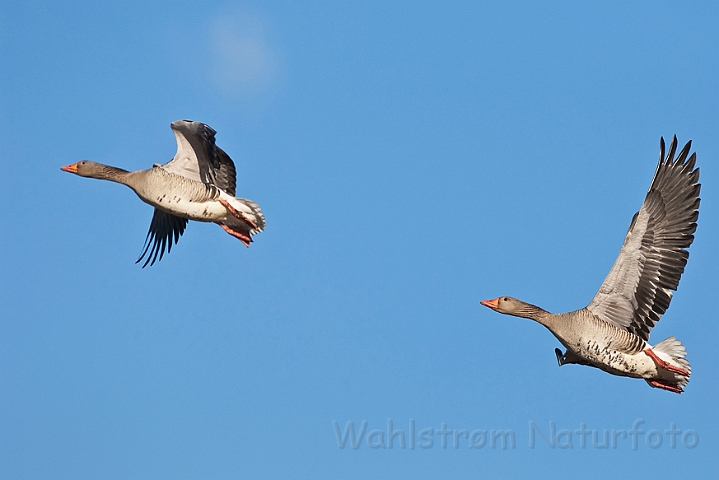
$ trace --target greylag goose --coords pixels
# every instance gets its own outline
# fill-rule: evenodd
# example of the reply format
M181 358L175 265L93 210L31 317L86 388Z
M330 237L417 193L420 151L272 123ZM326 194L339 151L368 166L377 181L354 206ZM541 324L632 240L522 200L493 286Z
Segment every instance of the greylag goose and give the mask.
M672 336L653 346L648 344L649 333L669 306L672 296L672 290L676 290L689 255L687 250L693 241L700 200L699 168L695 169L696 153L688 157L692 141L687 143L675 160L677 140L675 135L665 158L665 140L660 141L659 163L642 207L633 217L618 257L596 295L586 308L566 313L554 314L506 295L480 303L500 313L531 319L545 326L566 348L566 353L555 350L559 365L578 364L599 368L611 374L644 379L652 387L681 394L692 372L684 346Z
M173 243L177 243L189 220L217 223L221 227L248 247L252 241L251 236L265 229L265 220L258 204L246 199L235 198L236 176L234 163L224 151L215 145L215 130L203 123L179 119L171 124L177 143L177 152L172 160L162 165L156 164L150 169L130 172L122 169L86 160L62 167L61 170L85 177L107 180L127 185L145 202L155 207L154 213L141 255L136 263L145 259L143 266L152 265L163 257L165 250L169 253Z

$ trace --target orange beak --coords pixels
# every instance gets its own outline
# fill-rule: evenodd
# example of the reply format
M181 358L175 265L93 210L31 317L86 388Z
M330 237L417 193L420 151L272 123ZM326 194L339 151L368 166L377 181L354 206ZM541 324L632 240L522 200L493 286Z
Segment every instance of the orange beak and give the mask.
M66 172L73 173L77 174L77 163L73 164L61 167L61 170Z
M488 300L484 300L480 302L481 304L485 306L493 309L497 309L498 308L498 304L499 298L494 298L496 299Z

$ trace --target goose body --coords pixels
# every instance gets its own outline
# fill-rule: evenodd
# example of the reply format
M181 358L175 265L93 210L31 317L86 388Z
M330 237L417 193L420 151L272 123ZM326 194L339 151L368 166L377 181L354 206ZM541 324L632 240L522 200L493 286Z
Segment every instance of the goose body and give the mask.
M130 173L135 174L143 180L135 185L128 183L141 200L169 214L195 221L210 222L242 225L241 221L231 214L228 210L219 200L224 200L237 209L252 216L257 214L246 204L247 200L237 199L211 184L206 184L167 171L161 166L156 166L151 169Z
M176 156L165 165L156 164L149 169L130 172L122 169L86 160L62 167L63 171L87 177L112 181L126 185L132 189L142 201L153 206L155 210L143 251L138 261L145 259L143 266L151 265L169 251L183 233L189 220L218 223L227 233L237 238L249 247L253 235L265 229L265 221L259 206L250 200L234 197L236 181L234 163L224 151L215 145L215 131L204 123L179 120L171 124L178 146Z
M641 209L634 215L618 258L596 295L587 307L567 313L553 314L531 304L506 296L483 301L482 304L500 313L532 319L548 328L566 349L565 353L555 350L559 365L574 364L593 366L614 375L645 379L650 386L681 394L692 372L684 346L672 336L653 346L648 343L649 333L668 307L688 259L688 249L694 238L700 200L699 169L695 168L696 154L688 155L692 142L686 144L675 160L677 141L675 136L666 157L664 139L660 143L660 157L655 175Z

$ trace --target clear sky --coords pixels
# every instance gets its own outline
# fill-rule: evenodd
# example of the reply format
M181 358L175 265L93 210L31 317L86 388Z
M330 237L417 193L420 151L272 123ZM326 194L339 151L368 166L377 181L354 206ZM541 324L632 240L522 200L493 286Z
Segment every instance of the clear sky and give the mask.
M719 230L719 7L716 2L286 2L6 2L0 4L0 110L3 146L0 180L0 477L9 479L402 478L582 477L705 478L719 469L717 278ZM660 140L676 134L682 144L693 139L703 186L698 229L684 276L669 310L651 334L653 344L673 334L686 345L694 376L682 396L648 387L646 383L575 365L558 368L553 351L560 343L544 328L527 320L499 315L480 305L480 300L508 294L557 312L579 309L590 301L616 257L633 213L640 207L656 166ZM136 264L153 210L125 187L60 172L60 166L88 158L134 171L170 160L176 149L169 122L179 119L201 120L217 130L217 142L236 161L239 195L259 202L268 224L249 249L214 225L191 223L177 246L157 265L143 270ZM354 424L357 449L345 435ZM396 433L389 449L388 422Z

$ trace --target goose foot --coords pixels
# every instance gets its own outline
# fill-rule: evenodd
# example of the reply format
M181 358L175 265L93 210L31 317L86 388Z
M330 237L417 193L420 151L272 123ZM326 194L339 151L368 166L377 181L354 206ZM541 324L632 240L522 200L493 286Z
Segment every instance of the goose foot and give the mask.
M660 368L664 369L664 370L688 377L690 375L689 372L679 367L677 367L659 358L650 348L647 348L643 351L654 360Z
M675 393L680 394L684 391L682 388L675 384L670 383L663 380L658 380L649 380L648 383L652 386L656 388L664 389Z
M557 359L558 365L560 367L566 363L566 358L562 353L560 349L556 348L555 349L555 354Z
M589 362L578 355L569 349L563 354L559 348L555 348L555 356L556 354L558 364L560 367L567 364L574 364L592 366Z
M253 229L257 230L257 225L253 221L248 218L241 212L236 209L232 206L224 199L220 199L219 202L222 205L234 216L238 219L250 225Z
M245 246L249 247L252 240L248 232L234 229L233 228L221 223L217 224L222 227L227 233L236 238L240 240Z

